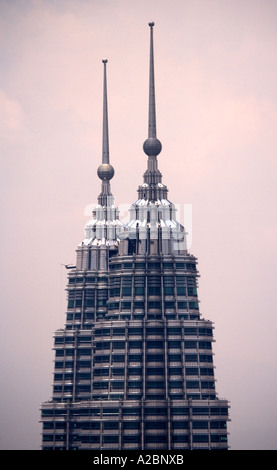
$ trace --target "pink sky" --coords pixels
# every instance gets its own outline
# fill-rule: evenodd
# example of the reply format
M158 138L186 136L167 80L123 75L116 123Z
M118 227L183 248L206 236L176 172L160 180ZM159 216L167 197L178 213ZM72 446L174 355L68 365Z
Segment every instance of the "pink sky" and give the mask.
M101 157L102 93L102 57L108 57L108 86L110 157L116 172L111 185L117 204L124 206L135 201L147 161L141 147L147 136L149 36L148 21L154 20L155 67L158 137L164 146L158 164L169 191L169 199L178 205L192 204L193 227L191 252L198 257L200 274L199 293L202 316L215 322L215 359L218 396L231 401L230 446L234 449L277 449L276 371L276 274L277 232L276 228L277 120L277 4L275 0L90 0L14 0L0 3L0 115L2 240L1 245L1 384L0 444L2 449L37 449L40 445L39 405L51 397L53 362L53 331L64 326L66 302L66 274L61 267L62 263L75 263L75 248L83 238L86 206L95 202L100 191L100 184L96 173Z

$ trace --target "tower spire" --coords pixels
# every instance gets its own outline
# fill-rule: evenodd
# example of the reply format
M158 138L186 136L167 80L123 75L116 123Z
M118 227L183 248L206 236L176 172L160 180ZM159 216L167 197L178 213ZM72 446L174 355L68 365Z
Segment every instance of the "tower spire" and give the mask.
M161 142L157 139L156 134L156 114L155 91L154 68L154 52L153 37L153 33L154 21L148 23L150 28L150 52L149 75L149 103L148 126L148 139L144 142L143 147L144 152L150 157L156 157L161 151L162 147Z
M103 119L102 142L102 164L98 168L97 173L102 182L101 187L101 193L98 198L98 203L103 206L107 206L107 197L111 196L110 185L110 181L114 175L114 168L110 165L109 160L109 143L108 120L108 114L107 91L107 80L106 65L108 61L105 57L102 61L104 65L103 91Z

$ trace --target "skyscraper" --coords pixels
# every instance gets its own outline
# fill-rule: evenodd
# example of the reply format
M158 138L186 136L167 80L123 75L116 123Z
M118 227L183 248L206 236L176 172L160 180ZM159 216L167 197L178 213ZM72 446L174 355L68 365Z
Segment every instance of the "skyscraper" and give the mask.
M104 61L103 138L102 163L97 170L101 183L101 192L91 220L85 227L85 240L78 246L76 266L68 272L68 304L65 328L56 331L54 337L55 361L53 392L52 399L41 406L41 419L43 424L42 449L114 449L119 450L142 449L227 449L228 401L216 396L212 347L213 339L213 323L200 315L197 292L197 259L187 251L185 230L176 219L176 207L169 201L167 187L163 184L157 158L163 147L157 138L154 72L153 21L150 25L150 60L148 137L143 145L147 160L147 167L138 190L138 199L130 206L130 221L123 226L111 192L110 181L114 174L109 157L108 114L107 102L106 59Z

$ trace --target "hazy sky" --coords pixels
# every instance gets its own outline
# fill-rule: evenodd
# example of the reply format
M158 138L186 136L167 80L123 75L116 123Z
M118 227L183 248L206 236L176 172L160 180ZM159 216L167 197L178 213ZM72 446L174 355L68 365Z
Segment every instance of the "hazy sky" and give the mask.
M158 159L164 182L169 187L169 199L181 207L192 203L192 253L199 259L199 296L202 316L214 322L216 342L214 346L218 396L231 402L230 444L232 449L277 449L276 306L277 260L276 185L277 163L277 1L270 0L0 0L0 57L1 239L1 361L0 429L1 449L39 449L41 441L40 403L51 398L53 363L53 331L64 326L66 302L66 273L61 263L75 263L75 247L84 238L85 208L95 202L100 191L100 183L96 173L101 157L103 56L108 58L108 83L110 158L116 172L111 185L117 204L123 208L135 201L147 162L141 146L147 135L149 36L148 22L154 19L155 67L158 136L164 147Z

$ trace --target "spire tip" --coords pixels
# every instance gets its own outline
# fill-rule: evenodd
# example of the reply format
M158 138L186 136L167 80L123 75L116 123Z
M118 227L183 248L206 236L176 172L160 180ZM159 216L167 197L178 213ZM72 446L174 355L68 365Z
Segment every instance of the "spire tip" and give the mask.
M102 61L105 65L108 61L108 59L104 58L103 57Z
M156 24L152 21L147 24L152 28L154 28L152 27Z

